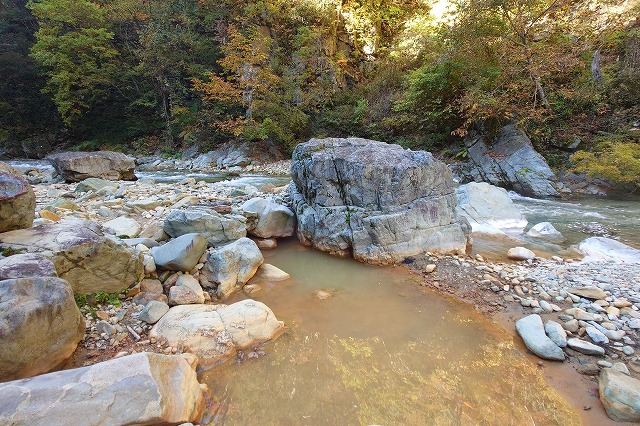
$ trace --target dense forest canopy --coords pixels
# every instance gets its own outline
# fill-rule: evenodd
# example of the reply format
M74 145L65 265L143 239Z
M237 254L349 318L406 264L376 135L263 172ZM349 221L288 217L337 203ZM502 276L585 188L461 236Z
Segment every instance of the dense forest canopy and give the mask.
M176 152L181 148L196 144L205 149L229 140L274 141L288 150L309 136L364 136L421 148L463 154L457 147L470 126L482 123L487 128L515 121L525 129L548 158L577 146L594 152L577 155L577 165L592 169L605 151L614 157L629 154L632 169L637 158L640 111L640 3L636 0L577 1L573 0L256 0L240 2L233 0L0 0L0 148L6 155L35 155L57 148Z

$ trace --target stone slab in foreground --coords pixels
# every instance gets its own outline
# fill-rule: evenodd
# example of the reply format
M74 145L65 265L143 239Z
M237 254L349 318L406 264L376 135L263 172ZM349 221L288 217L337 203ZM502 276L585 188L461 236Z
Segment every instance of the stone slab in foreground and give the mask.
M139 353L86 367L55 372L35 377L0 384L0 424L11 425L47 426L54 425L112 426L121 425L171 425L198 421L204 411L206 386L198 383L195 368L195 357L174 356L151 353Z

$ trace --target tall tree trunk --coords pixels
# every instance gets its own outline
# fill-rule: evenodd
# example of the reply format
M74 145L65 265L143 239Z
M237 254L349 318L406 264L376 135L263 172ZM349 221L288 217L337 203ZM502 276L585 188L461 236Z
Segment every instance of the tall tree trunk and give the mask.
M173 133L171 123L172 114L171 113L171 108L170 95L167 89L167 84L162 79L159 83L161 87L160 87L162 102L162 114L164 122L164 138L167 145L169 149L173 149L175 146L175 141L173 137Z

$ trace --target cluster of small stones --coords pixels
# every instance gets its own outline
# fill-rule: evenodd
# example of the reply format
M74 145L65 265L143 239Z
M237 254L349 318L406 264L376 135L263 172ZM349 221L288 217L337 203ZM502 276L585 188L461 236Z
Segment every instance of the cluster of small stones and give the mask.
M243 202L253 197L271 195L282 192L283 188L272 188L272 192L262 192L250 185L240 187L228 185L224 182L208 183L204 181L197 181L193 178L187 178L177 183L159 183L148 180L142 180L135 182L118 181L117 186L108 186L96 191L74 192L76 184L67 184L35 185L34 190L36 195L37 211L41 217L36 219L34 225L48 223L61 217L70 216L93 221L99 223L103 223L120 216L126 216L137 221L142 225L152 221L163 221L171 210L195 204L207 205L224 214L231 212L232 208L240 206ZM145 234L144 225L141 234L150 237Z
M612 361L601 359L596 362L599 367L610 367L614 361L626 361L635 372L640 372L640 357L636 356L638 338L640 327L640 274L640 264L584 263L558 257L547 259L538 258L516 264L487 262L479 254L474 258L456 258L451 261L463 268L472 269L478 286L502 296L505 304L519 305L523 314L540 314L544 320L559 322L569 339L576 338L602 348L601 353ZM586 374L596 374L598 370L587 368L579 369ZM564 349L570 355L578 355L570 350ZM587 298L583 292L585 288L589 291Z
M261 164L252 164L245 166L236 166L228 168L217 168L213 164L205 168L193 163L191 160L169 159L159 159L149 163L140 166L140 170L181 170L204 171L214 173L248 173L263 174L275 176L287 176L290 172L291 160L283 160L271 163Z
M252 197L269 195L277 200L284 200L286 193L282 188L271 188L272 192L262 192L250 185L238 187L222 182L210 183L187 178L177 183L158 183L148 180L133 182L120 181L97 191L75 192L77 184L34 184L37 206L37 217L33 225L53 222L68 216L104 223L116 217L125 216L138 222L142 229L139 236L163 240L162 224L170 211L196 204L206 205L223 214L230 212ZM211 249L204 254L197 265L190 272L157 271L148 247L140 243L135 247L145 255L145 281L122 296L119 306L91 303L80 307L86 319L86 335L81 345L89 352L89 356L118 357L141 351L150 351L169 354L186 352L188 348L167 346L165 342L151 340L148 335L153 323L144 322L139 316L148 302L154 300L164 304L170 303L168 297L170 288L181 274L189 274L199 281L201 270ZM206 304L216 297L215 292L203 291ZM94 364L96 360L85 360L84 365Z

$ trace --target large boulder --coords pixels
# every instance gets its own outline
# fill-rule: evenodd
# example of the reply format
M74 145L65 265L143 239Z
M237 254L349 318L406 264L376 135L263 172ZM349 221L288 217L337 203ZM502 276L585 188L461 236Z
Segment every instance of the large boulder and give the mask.
M17 278L36 277L55 276L57 275L54 264L46 257L40 254L34 253L26 253L24 254L17 254L4 258L0 259L0 280Z
M541 317L535 313L518 320L515 325L518 333L520 335L528 349L532 351L536 355L541 358L559 361L564 361L564 351L546 335L544 326Z
M499 129L494 139L490 138L484 130L471 130L465 142L470 162L474 167L473 175L475 181L484 181L498 186L510 188L523 195L538 197L559 196L555 186L557 178L544 159L539 153L535 151L528 136L512 123Z
M76 294L87 294L99 291L110 292L118 292L135 284L144 276L143 256L130 247L113 237L104 234L99 224L88 221L76 219L66 219L56 223L34 227L29 229L10 231L0 235L0 245L22 250L26 252L36 252L47 256L54 263L58 276L68 281Z
M29 183L20 174L17 170L5 163L0 162L0 232L4 232L17 229L28 228L32 226L35 215L36 200L34 191Z
M205 369L230 358L239 350L274 339L284 331L284 324L276 318L273 312L264 303L249 299L229 305L181 305L173 307L157 322L149 333L150 337L166 339L168 344L175 347L182 345L188 347L190 351L199 357L201 366Z
M246 236L245 218L243 216L231 215L222 215L210 208L199 206L191 206L185 210L175 210L171 211L165 220L163 230L172 237L176 237L190 233L198 233L203 235L210 246L214 246L226 243Z
M444 253L465 252L469 225L455 213L456 200L451 172L444 163L435 160L429 152L405 150L398 145L356 138L342 139L311 139L295 148L291 168L294 184L290 186L290 193L297 217L297 236L302 243L330 253L345 256L352 254L356 260L377 264L397 263L409 256L428 251Z
M156 266L160 269L189 272L194 268L207 248L207 241L201 234L193 233L182 235L161 246L153 247L150 252Z
M521 233L527 225L527 220L510 198L506 190L484 182L472 182L456 188L457 205L456 210L459 215L465 217L471 226L473 232L494 235L498 235L506 233Z
M76 304L71 286L68 282L54 277L6 279L0 282L0 364L0 381L13 380L48 372L72 355L79 341L83 338L85 330L85 321Z
M255 274L260 265L263 263L264 259L260 251L255 242L250 239L245 237L221 247L218 248L209 254L208 259L201 271L201 273L208 283L212 285L217 285L217 293L219 297L224 298L241 289Z
M134 173L135 163L135 159L124 154L116 152L106 151L97 151L95 152L65 152L49 155L47 158L54 167L59 175L63 176L67 182L78 182L91 177L109 180L135 180L137 179Z
M640 250L634 248L612 239L603 237L590 237L579 243L578 248L584 255L583 262L596 262L633 263L640 263Z
M206 406L207 387L198 383L195 367L197 362L193 356L175 356L144 352L80 368L54 372L37 377L0 384L0 424L15 425L74 425L97 426L142 425L172 425L199 421Z
M615 421L624 422L640 422L640 381L612 368L606 368L600 371L599 380L599 387L600 399L609 417Z
M295 214L287 207L277 203L270 199L256 197L247 201L241 206L241 210L247 214L256 216L253 225L248 228L249 233L260 238L286 237L294 235L295 221Z

